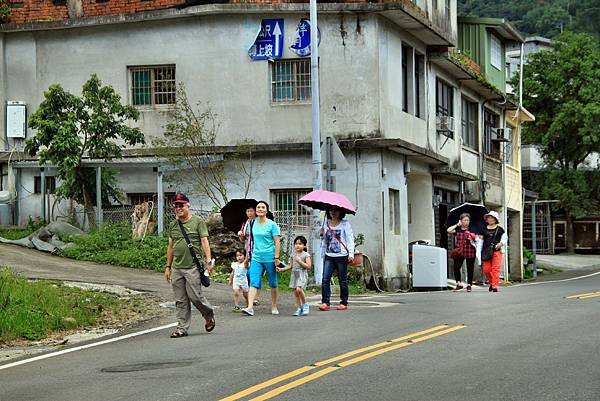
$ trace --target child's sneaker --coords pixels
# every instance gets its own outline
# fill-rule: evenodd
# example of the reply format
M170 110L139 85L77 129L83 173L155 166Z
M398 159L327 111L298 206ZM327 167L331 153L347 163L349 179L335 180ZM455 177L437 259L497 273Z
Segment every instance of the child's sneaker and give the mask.
M250 316L254 316L254 312L253 308L246 308L242 309L242 312L247 315Z
M232 310L234 312L241 312L241 308L237 305L235 305Z
M300 316L302 312L302 308L297 308L295 312L294 311L293 316Z
M302 307L302 310L301 315L305 316L309 314L309 304L305 303Z

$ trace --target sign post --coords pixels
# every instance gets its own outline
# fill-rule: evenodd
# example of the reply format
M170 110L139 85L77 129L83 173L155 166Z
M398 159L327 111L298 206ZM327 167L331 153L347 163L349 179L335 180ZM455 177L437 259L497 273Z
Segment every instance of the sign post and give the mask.
M311 68L311 93L312 115L312 156L313 178L313 190L322 190L322 169L321 152L320 123L320 106L318 50L318 38L317 7L317 0L310 0L310 32L311 36L310 46ZM322 225L319 212L315 209L314 213L313 244L315 275L315 284L320 285L322 280L323 268L323 255L321 255L320 238L320 229Z

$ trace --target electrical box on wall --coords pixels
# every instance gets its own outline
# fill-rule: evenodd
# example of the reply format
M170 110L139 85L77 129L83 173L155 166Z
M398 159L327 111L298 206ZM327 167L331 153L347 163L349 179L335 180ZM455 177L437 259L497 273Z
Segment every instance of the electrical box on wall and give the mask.
M8 138L26 138L27 124L27 114L26 105L24 102L14 101L8 101L6 105L6 132Z

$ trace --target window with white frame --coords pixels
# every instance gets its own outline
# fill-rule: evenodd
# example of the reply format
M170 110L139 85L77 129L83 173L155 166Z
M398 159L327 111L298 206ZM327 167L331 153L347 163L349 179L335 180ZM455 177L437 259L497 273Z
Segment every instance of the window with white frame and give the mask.
M390 231L397 235L400 235L400 230L401 226L400 221L401 218L400 213L400 191L395 189L389 188L389 212Z
M297 59L293 60L276 60L271 63L271 99L272 103L287 103L310 102L311 98L311 80L310 59Z
M461 111L461 125L463 145L476 150L478 149L477 142L477 104L462 96Z
M409 71L410 64L409 63L409 59L412 58L412 48L402 45L402 51L401 55L402 59L401 61L402 65L402 109L405 113L409 111L409 92L412 92L412 88L410 88L411 83L409 79L410 76Z
M424 101L425 91L424 86L425 82L424 73L424 56L416 53L415 54L414 72L415 90L415 117L423 118L425 114L424 111L424 107L425 99Z
M131 103L135 106L153 106L174 104L176 101L176 88L175 65L163 65L161 66L145 66L129 67L131 96Z
M499 39L495 35L491 34L491 62L490 60L491 65L501 71L502 65L502 45Z

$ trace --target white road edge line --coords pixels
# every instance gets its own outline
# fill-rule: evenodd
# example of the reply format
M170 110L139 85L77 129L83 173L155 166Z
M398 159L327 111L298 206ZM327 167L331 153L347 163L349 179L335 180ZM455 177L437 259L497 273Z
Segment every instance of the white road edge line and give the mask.
M8 369L17 366L53 357L78 351L115 342L147 334L153 332L158 331L177 326L176 322L171 324L165 325L117 337L115 337L101 341L65 349L58 351L10 363L4 365L0 365L0 370Z
M525 286L537 285L555 283L565 282L577 280L587 278L598 275L600 274L600 270L599 272L592 273L587 275L569 278L567 279L557 280L527 283L517 284L504 287L506 288L511 288Z

